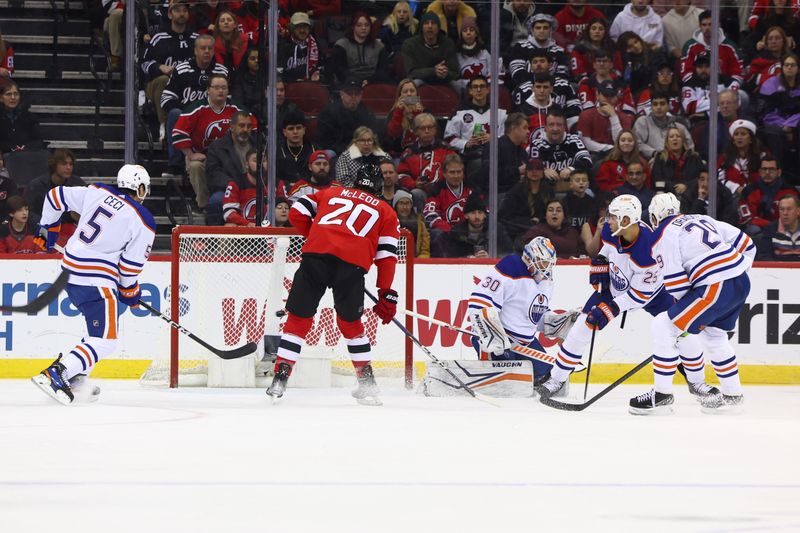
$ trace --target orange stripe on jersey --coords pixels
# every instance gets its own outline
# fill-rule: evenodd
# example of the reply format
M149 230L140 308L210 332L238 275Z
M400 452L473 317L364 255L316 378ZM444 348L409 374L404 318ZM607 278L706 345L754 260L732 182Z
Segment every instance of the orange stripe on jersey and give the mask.
M77 264L65 258L64 257L63 263L68 266L80 270L94 270L103 272L107 273L111 275L115 278L117 278L119 274L115 271L108 268L97 266L86 266Z
M733 263L737 258L735 254L734 256L723 258L706 265L696 272L692 274L691 278L696 279L700 277L707 271L719 265L726 263Z
M107 333L105 338L110 339L117 339L117 302L116 298L109 288L103 287L101 290L106 301L107 318L106 316L107 324Z
M674 281L667 282L666 281L665 286L671 286L684 284L688 283L688 277L684 277L678 279Z
M488 306L486 305L488 300L481 300L473 298L468 299L468 304L481 304L483 308Z
M751 241L749 237L745 235L745 238L742 244L737 251L741 254L743 254L746 248L750 245Z
M127 272L134 274L138 274L143 270L141 269L134 269L127 267L123 266L122 264L118 264L118 266L119 270Z
M675 326L684 331L688 330L689 324L709 307L714 303L720 290L721 283L719 282L708 286L705 294L702 299L697 301L684 310L678 318L674 322Z
M59 201L58 196L56 193L56 188L52 188L49 192L51 199L58 210L61 210L62 208Z
M90 353L82 346L78 344L75 348L84 355L88 363L87 368L93 366L94 362L93 358L92 358Z

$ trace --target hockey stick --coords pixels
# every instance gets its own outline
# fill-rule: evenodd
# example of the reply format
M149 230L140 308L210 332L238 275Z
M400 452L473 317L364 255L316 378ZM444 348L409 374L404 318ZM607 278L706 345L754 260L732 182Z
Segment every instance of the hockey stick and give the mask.
M540 402L546 406L565 411L583 411L618 386L648 365L653 358L650 356L596 395L584 403L576 404L560 402L549 397L544 397L540 398Z
M586 377L583 397L584 401L586 401L588 390L591 366L593 354L594 345L597 328L593 327L591 335L589 354L587 363L586 368Z
M36 298L26 304L19 306L0 306L0 311L5 312L30 313L35 313L47 306L51 301L55 299L58 295L67 285L70 274L69 270L62 270L58 277L53 281L51 285Z
M138 304L173 327L216 355L222 359L227 360L240 358L256 351L257 345L253 342L248 343L240 347L230 350L222 350L215 348L192 333L185 328L143 301Z
M422 320L457 332L475 337L477 336L475 332L470 330L464 329L440 320L405 309L398 308L398 312L417 318ZM521 346L513 346L510 350L515 352L551 365L555 364L555 357L529 347Z
M476 392L465 383L435 356L400 322L396 318L392 318L392 322L407 336L422 350L431 361L439 366L444 370L469 394L474 398L497 407L503 406L499 401L489 396ZM373 302L377 304L378 300L369 290L365 289L365 293Z

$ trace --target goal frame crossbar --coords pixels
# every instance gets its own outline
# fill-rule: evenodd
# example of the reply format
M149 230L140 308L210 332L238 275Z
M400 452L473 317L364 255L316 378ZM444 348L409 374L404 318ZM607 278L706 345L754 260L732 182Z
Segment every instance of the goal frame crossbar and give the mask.
M173 320L180 325L179 288L181 277L181 260L180 237L185 236L197 235L222 236L229 235L233 237L237 235L275 237L290 237L300 235L296 228L247 227L200 226L181 225L173 228L171 240L171 290L170 307ZM413 234L405 229L401 229L401 237L406 240L406 255L404 263L398 263L398 268L405 268L405 308L415 309L414 294L414 254L415 246ZM169 387L175 389L178 385L180 354L180 338L178 329L170 329L170 354ZM413 387L413 342L407 337L404 341L404 380L407 388ZM408 330L413 332L413 317L405 316L405 325Z

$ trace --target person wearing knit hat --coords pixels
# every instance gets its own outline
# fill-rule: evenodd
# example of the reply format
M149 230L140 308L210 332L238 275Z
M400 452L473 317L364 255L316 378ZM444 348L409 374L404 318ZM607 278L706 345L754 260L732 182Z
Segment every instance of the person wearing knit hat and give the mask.
M756 135L757 128L755 124L751 121L742 119L739 119L732 122L729 128L729 134L733 137L735 131L740 128L743 128L749 131L754 135Z
M422 258L426 258L430 257L430 233L424 221L422 214L416 212L413 205L413 196L408 192L402 189L396 191L391 203L397 213L400 226L411 232L414 237L415 249L415 257Z
M402 55L407 77L413 79L418 86L425 83L446 83L458 78L459 66L456 57L456 48L454 42L445 34L447 25L442 23L443 18L430 9L421 18L420 25L421 29L418 34L405 40L402 47ZM458 36L458 30L454 30L454 36Z
M439 20L440 29L450 38L456 41L463 27L464 22L468 17L476 21L477 15L474 9L461 0L436 0L430 4L423 18L429 14L435 14Z

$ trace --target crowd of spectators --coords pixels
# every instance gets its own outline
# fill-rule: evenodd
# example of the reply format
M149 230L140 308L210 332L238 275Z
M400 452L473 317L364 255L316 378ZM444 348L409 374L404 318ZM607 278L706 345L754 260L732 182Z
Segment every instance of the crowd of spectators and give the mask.
M259 224L245 205L255 193L255 134L278 134L277 151L261 159L277 173L276 217L304 192L322 187L349 185L364 167L380 168L384 178L383 198L397 210L402 225L415 235L419 257L486 257L489 170L497 167L498 251L509 252L538 234L552 238L560 257L584 256L612 197L623 193L637 195L646 210L653 195L666 190L678 196L686 212L706 213L710 180L717 180L717 217L741 227L759 243L759 257L779 260L800 258L797 191L800 184L800 85L797 50L800 33L800 8L789 0L754 0L723 7L723 27L712 28L709 2L694 0L609 2L593 6L584 0L547 1L507 0L501 5L500 29L490 28L489 3L454 0L380 2L328 0L280 0L277 53L277 125L269 125L258 90L259 71L266 72L266 59L259 57L257 2L208 0L151 1L140 17L141 56L139 78L168 155L167 177L188 175L195 192L195 208L211 224ZM0 153L11 153L41 142L36 121L20 102L20 89L13 81L13 49L0 38ZM121 56L116 29L124 4L103 1L112 55ZM496 76L501 90L498 132L489 131L490 81ZM53 159L49 180L70 179L62 157ZM719 65L710 65L712 32L719 32ZM716 175L707 175L710 142L717 147ZM306 95L314 84L330 98L311 104ZM500 39L500 57L489 54L488 37L494 32ZM498 158L490 161L488 146L493 134L498 137ZM709 139L709 117L718 116L717 139ZM712 68L719 73L719 86L709 87ZM30 218L35 220L35 201L29 197ZM718 93L718 110L710 107L713 92Z

